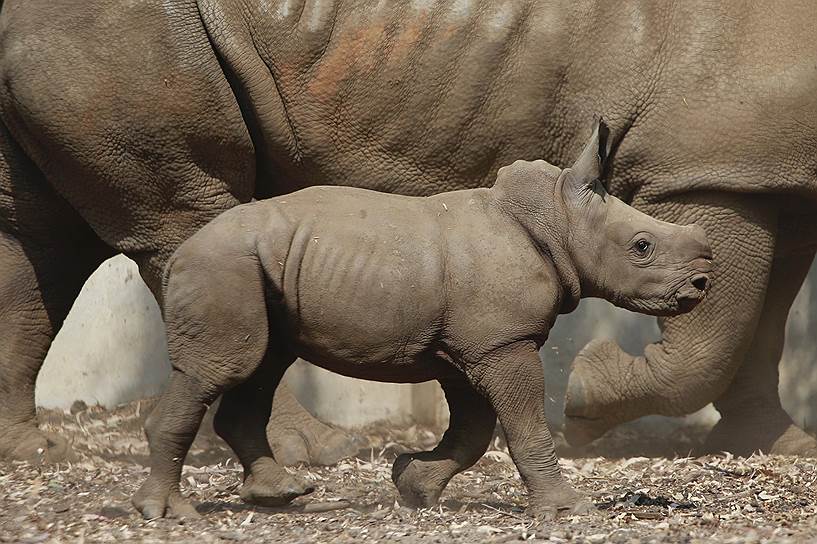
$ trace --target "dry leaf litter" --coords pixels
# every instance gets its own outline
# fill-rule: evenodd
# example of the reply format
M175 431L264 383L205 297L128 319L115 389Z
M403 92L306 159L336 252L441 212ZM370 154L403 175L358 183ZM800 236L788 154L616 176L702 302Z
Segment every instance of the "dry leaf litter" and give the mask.
M437 508L414 510L399 505L390 477L391 462L399 452L433 447L440 435L417 427L400 430L369 430L362 454L331 467L303 467L294 469L314 480L317 491L286 508L262 508L245 505L236 497L242 471L219 440L205 429L197 439L182 473L182 492L191 497L205 516L200 520L142 520L130 504L130 497L145 477L147 446L140 428L148 406L136 402L113 410L80 407L73 415L50 411L41 413L45 428L72 438L74 455L72 462L40 466L16 462L0 463L0 542L286 542L290 543L369 542L502 542L529 541L602 543L657 542L817 542L817 465L813 459L759 455L743 459L729 455L689 457L561 458L564 473L575 487L592 497L599 511L593 515L536 523L524 513L526 500L519 476L499 439L476 466L453 479ZM625 430L577 453L591 455L650 444L650 439ZM676 450L692 442L684 437ZM562 447L562 455L578 452Z

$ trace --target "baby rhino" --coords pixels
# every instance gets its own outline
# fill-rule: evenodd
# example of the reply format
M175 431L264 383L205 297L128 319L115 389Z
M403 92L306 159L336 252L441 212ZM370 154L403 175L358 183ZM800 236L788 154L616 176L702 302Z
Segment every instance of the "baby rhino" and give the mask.
M450 408L450 427L433 451L401 455L394 463L392 477L404 502L421 506L434 505L451 477L475 464L489 445L497 416L506 434L510 452L528 490L531 513L547 518L562 510L581 511L589 505L562 477L545 416L543 368L538 352L558 314L574 310L580 297L603 297L624 308L655 315L671 315L690 310L705 296L711 271L711 252L702 228L659 222L607 194L599 180L608 151L608 128L596 122L591 140L573 167L562 170L543 161L518 161L499 170L494 187L444 193L429 197L409 197L344 187L312 187L289 195L239 206L219 216L178 248L165 271L165 316L173 369L172 380L146 425L151 451L151 473L133 500L145 518L196 513L178 491L182 464L207 406L224 394L215 419L216 432L228 442L244 466L243 500L260 505L281 505L312 490L304 480L291 475L276 463L265 435L274 391L285 370L299 356L336 373L370 380L405 383L439 380Z

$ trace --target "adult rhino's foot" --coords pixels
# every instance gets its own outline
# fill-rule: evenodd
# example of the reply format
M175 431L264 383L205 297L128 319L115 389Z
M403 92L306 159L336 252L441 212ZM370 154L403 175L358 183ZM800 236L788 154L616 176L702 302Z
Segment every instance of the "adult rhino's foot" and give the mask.
M628 419L626 415L619 405L619 392L614 390L612 383L601 381L618 372L620 359L626 355L614 342L607 340L593 340L575 358L569 377L565 400L565 420L563 432L566 440L573 446L582 446L600 437L612 428Z
M132 499L132 504L142 515L147 520L166 517L171 518L197 518L201 517L190 502L182 496L177 486L171 485L151 475L134 495Z
M705 453L716 453L727 451L736 455L747 456L758 451L771 454L807 457L817 457L817 439L796 426L785 412L781 409L769 411L763 414L731 416L723 417L710 432L703 447Z
M772 445L769 453L780 455L790 455L804 457L817 458L817 439L792 423L786 429L783 433Z
M303 408L288 388L283 384L276 392L270 422L267 428L267 437L276 460L279 464L291 466L300 464L323 465L332 465L343 459L358 454L361 445L350 435L320 421Z
M436 459L431 459L432 452L399 454L392 467L392 479L404 503L415 508L426 508L436 505L453 472L450 461Z
M268 431L268 439L276 460L283 465L292 466L301 464L316 465L333 465L345 458L353 456L359 452L360 447L356 440L345 432L325 424L314 418L299 424L287 419L282 416L271 420L271 427Z
M72 455L70 444L66 439L56 434L43 431L32 425L6 426L0 423L0 448L0 459L25 461L37 464L57 463L70 460Z
M308 494L314 491L314 486L306 479L290 474L270 458L262 458L253 465L250 473L246 478L240 492L241 499L248 503L263 506L283 506L300 496Z

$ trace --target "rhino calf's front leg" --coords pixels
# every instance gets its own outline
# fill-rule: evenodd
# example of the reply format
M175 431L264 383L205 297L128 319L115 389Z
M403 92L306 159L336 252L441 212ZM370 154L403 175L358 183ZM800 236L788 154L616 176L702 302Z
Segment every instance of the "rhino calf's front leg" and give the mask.
M495 351L476 364L470 365L464 370L472 383L491 403L505 432L510 453L529 492L529 513L539 519L552 519L561 512L584 513L593 510L592 503L575 491L562 475L545 415L544 388L544 375L536 344L532 342L519 342Z

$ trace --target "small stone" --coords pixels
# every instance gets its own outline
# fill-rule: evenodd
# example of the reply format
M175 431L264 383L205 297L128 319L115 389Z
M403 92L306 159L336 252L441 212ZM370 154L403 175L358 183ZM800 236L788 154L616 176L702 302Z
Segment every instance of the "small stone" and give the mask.
M126 517L130 515L130 513L124 509L120 507L111 505L104 505L101 509L99 515L106 518L111 519Z
M70 505L68 501L58 501L53 504L51 508L53 512L58 513L62 513L66 512L70 510Z
M477 528L477 533L482 534L489 534L487 535L501 533L504 531L498 528L487 525L482 525Z
M25 536L19 540L20 543L25 544L37 544L45 541L49 539L49 535L46 533L41 533L33 535Z
M218 537L221 539L231 541L240 541L245 539L246 537L240 533L236 531L223 531L218 533Z
M70 407L70 413L73 415L83 412L87 411L88 405L82 400L75 400Z

